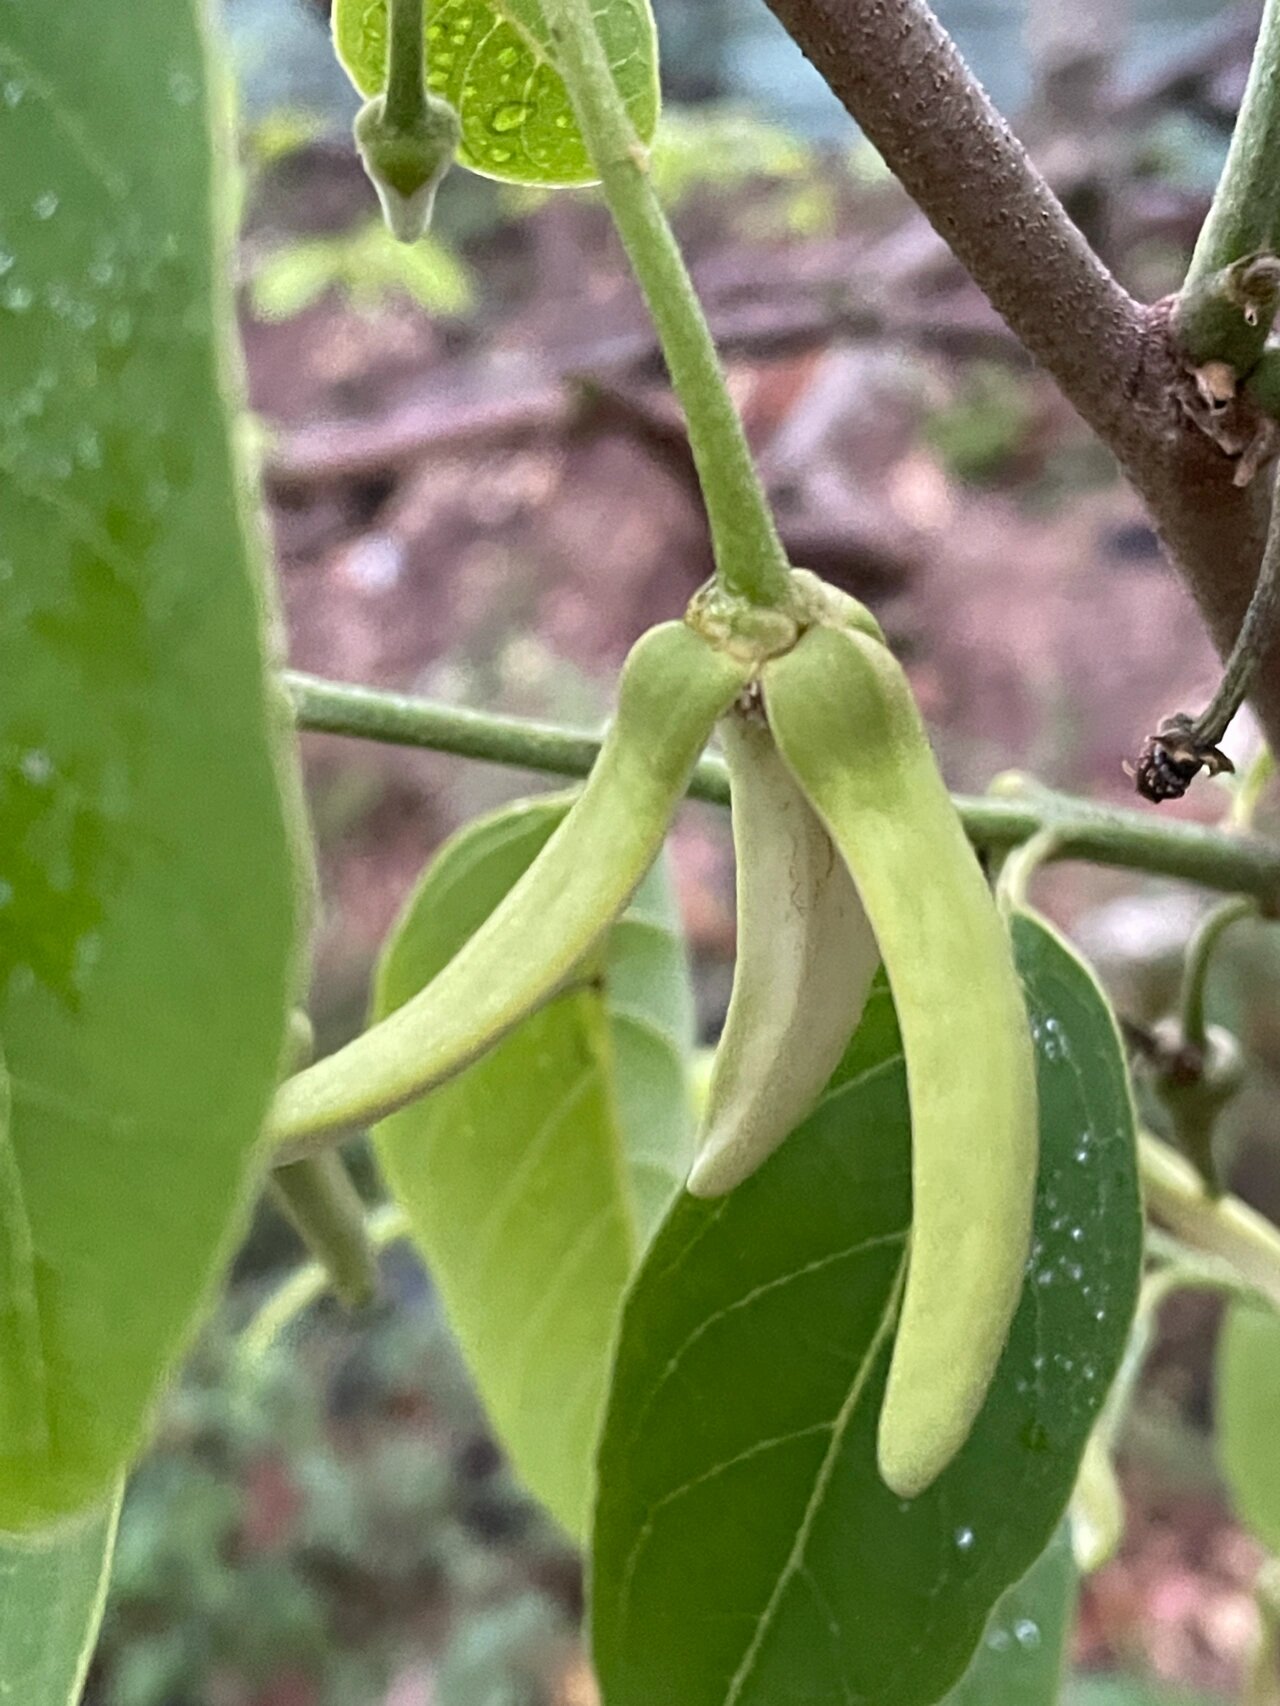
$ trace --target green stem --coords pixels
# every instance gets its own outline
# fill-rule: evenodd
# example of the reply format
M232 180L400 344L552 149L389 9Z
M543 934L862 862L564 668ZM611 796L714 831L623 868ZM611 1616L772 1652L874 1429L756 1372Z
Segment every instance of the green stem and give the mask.
M1211 703L1198 718L1182 711L1168 718L1145 742L1135 773L1139 793L1153 802L1181 797L1203 767L1213 774L1234 769L1218 744L1256 682L1263 660L1269 656L1280 635L1280 474L1273 490L1267 533L1252 595Z
M754 466L739 417L730 398L710 333L675 239L652 186L646 156L615 83L593 21L590 0L543 0L543 12L554 41L558 63L614 220L653 317L675 391L683 407L709 521L718 580L726 592L756 605L786 608L790 600L787 559Z
M1193 288L1230 263L1255 252L1275 251L1280 244L1280 0L1267 0L1247 84L1228 155L1210 210L1201 230L1183 289Z
M1222 833L1192 823L1160 821L1147 814L1093 805L1031 784L1016 786L1010 781L1000 797L955 797L968 835L977 846L998 850L1016 847L1048 825L1060 836L1059 856L1191 881L1213 890L1252 895L1265 909L1280 906L1280 851L1261 840ZM575 778L586 776L599 753L601 738L591 733L513 717L461 709L425 699L331 682L292 671L284 676L298 728L441 752L516 768ZM705 756L693 771L689 796L720 805L729 804L728 775L722 760Z
M424 85L424 0L388 0L388 57L384 112L388 125L394 129L410 131L420 124L426 112L426 93Z
M1274 644L1280 624L1280 476L1273 487L1272 508L1263 554L1254 590L1212 702L1194 724L1194 737L1204 746L1216 746L1251 690L1261 663Z
M1057 857L1064 845L1063 825L1047 823L1007 855L996 883L996 899L1003 913L1007 915L1026 908L1031 881L1042 866Z
M376 1259L366 1237L364 1207L341 1158L334 1150L275 1167L269 1177L269 1191L308 1249L325 1270L329 1287L348 1310L366 1307L377 1295L378 1278Z
M1184 967L1180 1003L1181 1029L1184 1043L1203 1052L1208 1044L1206 1023L1205 998L1208 974L1216 947L1224 931L1240 919L1257 915L1256 903L1246 897L1226 900L1213 909L1202 921L1193 936L1187 950Z
M1167 1145L1146 1132L1139 1137L1140 1170L1147 1207L1193 1248L1223 1259L1276 1308L1280 1310L1280 1230L1234 1195L1212 1196L1192 1164Z
M1156 1226L1149 1225L1146 1231L1145 1248L1148 1258L1159 1264L1146 1277L1143 1288L1151 1287L1158 1301L1178 1290L1201 1290L1257 1302L1260 1296L1257 1286L1220 1257L1193 1249L1182 1240Z
M238 1344L238 1359L243 1366L251 1368L259 1362L280 1336L302 1313L330 1290L331 1278L328 1269L320 1261L311 1261L294 1271L270 1297L242 1332ZM396 1203L372 1211L365 1222L365 1237L372 1248L378 1252L411 1234L405 1211Z
M1233 799L1230 817L1231 829L1246 834L1252 830L1258 807L1267 787L1275 775L1275 758L1269 746L1264 746L1258 752L1240 779Z

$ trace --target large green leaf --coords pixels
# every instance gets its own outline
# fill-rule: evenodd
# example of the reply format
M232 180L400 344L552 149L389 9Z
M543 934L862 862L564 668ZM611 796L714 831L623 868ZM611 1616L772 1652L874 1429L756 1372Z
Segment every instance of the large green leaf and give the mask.
M146 6L106 0L92 9L0 4L0 917L0 1037L12 1078L12 1146L3 1175L0 1274L26 1291L29 1309L0 1315L0 1529L27 1527L101 1497L138 1444L151 1398L182 1346L228 1244L281 1050L294 928L290 850L264 684L260 566L246 542L243 483L233 458L223 397L229 323L227 208L213 160L204 46L193 0Z
M1069 1528L1064 1524L1027 1574L1001 1597L990 1617L981 1644L959 1683L947 1694L941 1706L1058 1706L1066 1644L1072 1625L1076 1600L1077 1580Z
M475 172L505 181L552 186L590 183L596 176L564 85L554 65L547 28L538 0L426 0L426 60L428 85L457 108L463 129L458 161ZM659 112L656 35L649 0L595 0L593 12L609 63L640 139L652 140ZM387 0L334 0L333 25L337 53L353 83L367 97L383 90L386 81Z
M438 1283L483 1398L520 1474L571 1533L585 1529L592 1459L621 1293L654 1224L669 1203L690 1160L692 1118L684 1074L693 1025L687 973L662 872L656 870L610 934L601 964L584 967L580 979L457 1078L378 1126L375 1136L383 1167ZM382 1016L407 1000L457 951L527 867L565 814L566 801L557 797L512 806L463 830L433 861L388 943L377 981L376 1013Z
M1132 1114L1122 1052L1112 1017L1092 976L1047 928L1025 916L1014 923L1015 946L1036 1036L1042 1151L1029 1279L993 1387L966 1446L939 1479L913 1502L895 1498L875 1472L875 1440L911 1214L906 1084L888 994L876 993L848 1057L818 1109L756 1176L717 1203L679 1199L651 1247L626 1304L601 1451L593 1568L593 1643L606 1706L818 1706L921 1706L939 1699L964 1670L997 1598L1032 1565L1063 1516L1086 1440L1121 1356L1136 1297L1142 1243Z
M1216 1374L1216 1434L1218 1455L1237 1514L1272 1553L1280 1552L1280 1318L1268 1307L1235 1301L1228 1312L1219 1341Z
M103 1507L67 1521L38 1536L0 1539L0 1699L22 1706L76 1706L93 1652L104 1606L119 1507L118 1494Z

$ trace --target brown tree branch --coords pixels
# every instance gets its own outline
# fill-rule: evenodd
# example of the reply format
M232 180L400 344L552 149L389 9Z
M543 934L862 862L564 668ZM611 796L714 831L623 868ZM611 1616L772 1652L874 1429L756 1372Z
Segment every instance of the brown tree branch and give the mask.
M1247 607L1265 537L1266 500L1259 481L1242 490L1231 483L1236 460L1257 427L1240 404L1233 438L1218 422L1212 437L1197 420L1194 383L1171 344L1167 304L1145 309L1126 294L1078 232L923 0L767 0L772 9L1011 328L1114 454L1144 499L1167 548L1191 588L1219 651L1228 652ZM1280 646L1261 671L1253 698L1274 747L1280 744Z

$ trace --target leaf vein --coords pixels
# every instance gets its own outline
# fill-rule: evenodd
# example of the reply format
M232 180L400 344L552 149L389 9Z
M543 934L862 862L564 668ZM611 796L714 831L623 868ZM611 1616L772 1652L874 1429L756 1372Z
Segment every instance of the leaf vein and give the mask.
M896 1316L906 1263L905 1254L882 1316L861 1365L831 1429L832 1437L801 1520L792 1549L757 1623L755 1631L725 1696L724 1706L736 1706L757 1663L765 1640L790 1583L804 1566L806 1549L824 1501L846 1433L882 1348L890 1333Z

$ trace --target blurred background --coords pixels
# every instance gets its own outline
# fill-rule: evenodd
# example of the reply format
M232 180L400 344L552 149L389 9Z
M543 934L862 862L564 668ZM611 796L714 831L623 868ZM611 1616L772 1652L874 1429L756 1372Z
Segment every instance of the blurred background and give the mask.
M386 239L348 137L356 101L331 57L323 5L303 0L225 0L242 123L243 223L238 289L255 434L261 446L290 661L320 674L590 725L606 715L617 665L642 627L678 613L711 566L690 460L644 314L595 195L518 193L457 172L443 186L433 237L410 250ZM1207 700L1215 664L1195 617L1109 458L1024 357L758 0L657 0L668 103L654 169L704 298L792 557L869 600L908 664L953 786L976 791L1009 766L1101 799L1132 798L1121 764L1165 713ZM407 1248L387 1252L385 1302L355 1321L322 1303L254 1359L236 1335L301 1258L290 1231L264 1208L128 1497L104 1638L88 1689L92 1706L592 1706L596 1695L575 1634L583 1588L576 1554L516 1486L486 1429L426 1275ZM1243 85L1259 7L1186 0L943 0L937 9L1080 223L1130 289L1150 300L1176 287L1202 217ZM1128 1526L1122 1553L1084 1586L1067 1706L1199 1706L1233 1697L1257 1621L1250 1587L1261 1554L1233 1520L1213 1458L1211 1358L1218 1304L1185 1294L1172 1301L1122 1447ZM324 884L314 989L321 1046L337 1044L361 1022L372 955L424 859L464 819L545 782L441 757L307 736L304 747ZM1182 946L1205 898L1174 886L1066 865L1042 877L1042 901L1097 961L1125 1017L1144 1023L1170 1005ZM1261 925L1229 936L1210 990L1214 1016L1240 1031L1251 1075L1222 1135L1233 1181L1280 1214L1272 1111L1280 1072L1280 951ZM675 836L674 868L693 955L704 1041L714 1038L728 994L733 942L732 865L724 815L689 806ZM1202 781L1177 811L1213 821L1229 804L1223 784ZM1256 741L1245 717L1227 743L1241 761ZM378 1184L359 1145L351 1156L372 1201Z

